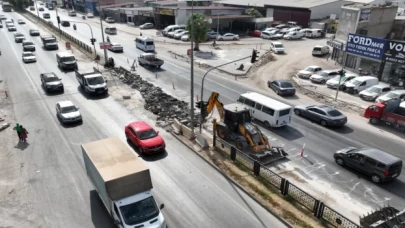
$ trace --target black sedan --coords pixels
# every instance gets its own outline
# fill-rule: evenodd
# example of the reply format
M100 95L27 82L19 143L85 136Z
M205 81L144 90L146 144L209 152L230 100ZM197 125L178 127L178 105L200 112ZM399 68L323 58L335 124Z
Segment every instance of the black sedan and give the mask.
M41 7L37 9L40 11L44 11L44 9L45 8Z
M61 24L63 27L70 27L70 22L68 21L62 21Z
M39 30L34 29L30 29L29 32L30 36L39 36L40 34Z
M294 110L295 114L311 120L315 122L319 123L323 126L342 126L346 124L347 122L347 117L339 111L332 107L325 105L298 105L293 108L295 109Z
M287 96L291 96L295 95L296 90L295 89L290 81L286 80L275 80L273 81L268 81L267 83L269 88L273 89L278 95Z

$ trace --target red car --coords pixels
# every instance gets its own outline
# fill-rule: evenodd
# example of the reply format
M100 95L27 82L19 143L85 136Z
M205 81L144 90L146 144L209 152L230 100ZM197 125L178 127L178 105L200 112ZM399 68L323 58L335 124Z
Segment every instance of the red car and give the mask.
M142 153L148 154L157 153L165 150L165 143L162 137L158 135L159 132L154 130L151 126L146 123L142 121L138 121L128 124L125 128L125 132L126 138L132 142L140 151Z
M255 30L253 31L249 31L248 34L250 36L257 37L261 37L261 31L259 30Z

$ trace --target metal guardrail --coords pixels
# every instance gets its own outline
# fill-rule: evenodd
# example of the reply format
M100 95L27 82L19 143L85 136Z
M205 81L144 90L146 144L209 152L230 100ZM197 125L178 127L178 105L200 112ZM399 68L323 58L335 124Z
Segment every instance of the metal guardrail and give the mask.
M360 228L361 226L352 221L314 197L297 186L291 183L285 178L266 167L258 161L255 160L246 153L238 149L229 143L217 137L214 131L213 143L213 147L228 155L232 161L237 162L252 171L254 175L260 177L264 181L275 187L281 195L289 197L301 205L312 213L318 219L326 222L334 227L341 228Z
M65 37L66 39L75 44L80 48L85 51L91 54L93 54L92 47L77 39L71 35L62 30L59 30L59 28L45 20L46 19L41 18L36 15L29 12L30 11L25 11L25 13L29 13L32 16L39 20L44 25L53 30L54 32L59 33Z

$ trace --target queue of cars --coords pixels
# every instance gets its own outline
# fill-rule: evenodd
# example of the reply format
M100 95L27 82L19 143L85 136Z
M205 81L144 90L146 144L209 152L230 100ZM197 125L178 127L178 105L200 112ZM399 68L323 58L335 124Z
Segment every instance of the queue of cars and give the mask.
M185 25L170 25L163 29L162 32L163 36L180 40L185 41L185 42L190 40L189 34L190 33L186 30ZM210 30L207 34L206 39L207 41L211 40L226 41L234 41L239 40L239 35L231 33L227 33L221 34L212 30Z

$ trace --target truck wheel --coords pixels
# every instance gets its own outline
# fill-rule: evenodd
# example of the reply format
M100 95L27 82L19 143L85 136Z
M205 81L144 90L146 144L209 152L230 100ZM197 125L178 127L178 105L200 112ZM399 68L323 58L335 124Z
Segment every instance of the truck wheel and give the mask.
M220 138L224 140L227 140L228 136L228 133L226 129L222 126L217 126L217 133Z
M379 123L379 119L378 119L375 117L371 117L369 121L371 124L376 125Z
M343 159L339 157L335 159L335 161L338 165L343 166L345 164Z
M236 139L235 145L237 149L242 150L244 149L244 144L242 140L238 139L237 141Z
M379 184L377 183L381 183L381 177L379 175L375 174L374 173L371 177L371 178L373 182Z

